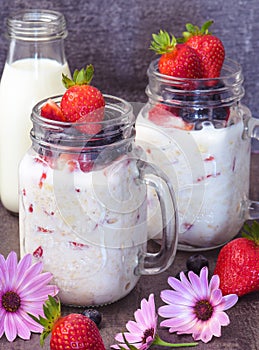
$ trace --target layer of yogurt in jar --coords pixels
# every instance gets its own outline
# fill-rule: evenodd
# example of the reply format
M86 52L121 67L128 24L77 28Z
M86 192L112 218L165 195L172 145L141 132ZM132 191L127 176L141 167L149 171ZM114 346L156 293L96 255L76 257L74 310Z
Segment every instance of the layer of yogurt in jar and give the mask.
M18 165L23 156L31 144L30 137L30 132L32 125L30 118L31 110L36 103L46 97L59 94L64 93L65 89L61 80L62 73L70 75L69 68L67 64L62 65L54 60L41 58L36 60L29 58L15 61L10 66L7 62L4 68L0 86L0 101L1 109L0 122L1 126L0 137L0 189L1 199L5 207L14 213L18 213Z
M45 270L53 273L54 277L53 281L60 289L59 295L62 303L81 306L88 305L99 305L113 302L128 294L136 284L139 278L135 273L135 269L139 262L139 257L146 246L147 235L146 220L147 211L146 198L146 190L137 184L136 180L138 173L135 163L127 156L122 156L111 164L92 171L85 168L83 172L77 160L67 161L66 156L60 155L56 160L51 159L45 160L32 149L23 158L20 167L20 239L21 255L32 253L35 259L43 261Z
M216 128L210 121L203 122L201 130L183 130L167 122L164 126L155 124L148 119L148 106L141 110L136 123L136 141L145 151L148 161L154 163L168 175L173 184L177 199L179 218L179 248L184 250L207 249L222 245L236 235L242 226L243 222L242 211L242 201L247 198L249 189L250 141L242 138L244 127L243 120L232 107L230 117L234 122L231 126ZM148 227L149 237L159 237L161 226L160 214L158 209L156 196L152 189L148 191Z

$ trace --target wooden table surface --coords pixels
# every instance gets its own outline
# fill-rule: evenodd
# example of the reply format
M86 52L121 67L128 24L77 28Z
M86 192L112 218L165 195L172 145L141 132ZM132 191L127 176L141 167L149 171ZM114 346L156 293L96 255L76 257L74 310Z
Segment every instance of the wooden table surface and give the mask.
M170 268L165 272L159 275L153 276L142 276L134 290L127 296L121 300L113 304L101 307L100 308L103 318L100 330L107 350L114 341L114 337L117 332L125 331L125 325L129 319L133 319L133 314L136 309L140 307L140 302L143 297L148 298L150 293L154 293L157 307L163 304L160 298L160 290L168 288L167 281L168 276L173 276L179 271L185 268L185 263L190 253L178 251L174 262ZM231 349L232 350L259 350L259 291L251 294L241 297L236 305L226 312L230 318L230 325L226 327L222 327L222 336L218 338L213 337L212 341L206 344L200 342L196 349L217 350ZM6 257L9 252L13 250L19 253L19 245L18 218L12 215L3 208L0 203L0 253ZM0 339L0 349L6 350L27 349L25 350L49 349L49 343L47 340L43 348L40 347L39 340L39 334L33 334L30 340L26 341L17 338L13 343L9 343L4 336ZM259 196L258 180L259 178L259 154L252 154L251 161L251 199L258 200ZM162 339L172 342L192 342L192 336L178 336L158 327L158 333ZM216 249L203 253L209 260L211 273L213 271L219 250L220 249ZM63 314L77 311L79 310L74 308L62 307ZM151 348L157 350L163 348L155 346Z

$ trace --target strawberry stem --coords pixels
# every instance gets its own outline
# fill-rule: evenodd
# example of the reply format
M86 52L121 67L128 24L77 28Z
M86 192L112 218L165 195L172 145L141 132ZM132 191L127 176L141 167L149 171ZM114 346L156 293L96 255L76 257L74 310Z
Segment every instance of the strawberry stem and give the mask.
M171 52L174 50L177 43L177 42L176 38L172 35L171 35L166 31L160 30L158 34L152 34L153 41L151 43L150 49L154 51L158 54L163 54Z
M206 21L201 27L201 28L190 23L187 23L186 26L186 31L181 34L183 34L183 38L178 40L178 42L185 42L190 38L193 36L202 35L211 34L208 29L214 22L213 20L208 20L210 21Z
M67 76L62 73L62 82L63 84L67 89L75 85L89 85L93 77L94 72L94 68L92 64L86 66L86 69L82 68L81 70L76 69L73 74L73 79L71 79Z

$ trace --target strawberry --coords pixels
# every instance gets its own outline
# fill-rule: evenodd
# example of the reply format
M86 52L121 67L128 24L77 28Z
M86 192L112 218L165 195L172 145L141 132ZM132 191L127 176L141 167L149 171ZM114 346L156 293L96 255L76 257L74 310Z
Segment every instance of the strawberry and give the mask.
M50 346L50 350L80 349L83 350L105 350L104 344L97 326L94 321L82 314L72 313L61 318L61 308L60 301L50 296L43 307L45 318L41 316L38 318L30 314L29 315L38 323L42 325L44 329L40 337L40 343L42 347L48 334L51 332Z
M157 54L161 54L158 65L159 72L166 75L184 78L202 78L201 62L195 50L185 44L178 44L176 38L172 35L171 37L166 31L160 30L158 34L152 34L153 40L151 43L150 49L154 50Z
M66 121L71 122L86 123L83 125L78 127L79 130L85 133L92 134L98 133L101 129L100 123L104 118L104 110L105 102L102 93L95 87L89 85L93 77L94 69L92 65L88 65L85 69L75 70L72 80L63 74L62 77L62 81L67 90L62 97L60 105L61 109Z
M46 103L41 107L41 116L43 116L45 118L57 121L65 121L65 118L60 108L52 99L48 99Z
M245 223L244 228L243 237L234 239L225 245L220 251L215 268L214 273L220 276L220 285L223 295L234 293L240 296L256 291L259 291L259 222L254 221L251 226Z
M189 23L186 26L187 31L183 33L183 42L190 47L195 50L200 59L202 67L202 74L203 78L215 78L220 76L221 71L225 56L225 51L224 46L221 40L217 37L208 32L208 29L213 22L214 21L206 21L201 28L200 28Z
M185 122L182 118L177 115L177 109L167 105L163 104L156 104L149 112L149 114L148 119L155 124L161 126L165 128L175 128L185 130L192 130L193 128L193 124Z

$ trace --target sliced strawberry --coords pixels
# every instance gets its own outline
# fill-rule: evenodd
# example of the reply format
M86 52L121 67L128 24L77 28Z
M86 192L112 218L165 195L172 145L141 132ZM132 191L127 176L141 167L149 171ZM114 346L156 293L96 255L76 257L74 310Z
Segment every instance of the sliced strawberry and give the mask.
M175 109L169 106L163 105L164 104L159 104L155 106L149 111L149 114L148 119L154 123L155 124L161 126L165 128L174 128L186 130L191 130L193 129L193 125L194 124L185 122L183 119L175 114Z
M52 99L48 99L46 103L41 107L41 116L48 119L58 121L65 121L65 118L60 108Z
M91 155L86 153L80 153L80 155L67 154L63 153L59 157L57 161L57 168L62 169L66 166L69 171L72 172L79 169L80 168L82 172L87 172L91 171L94 165L94 161L91 160Z

